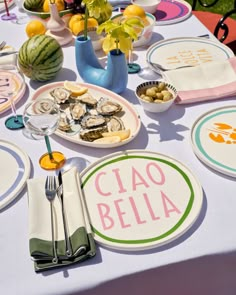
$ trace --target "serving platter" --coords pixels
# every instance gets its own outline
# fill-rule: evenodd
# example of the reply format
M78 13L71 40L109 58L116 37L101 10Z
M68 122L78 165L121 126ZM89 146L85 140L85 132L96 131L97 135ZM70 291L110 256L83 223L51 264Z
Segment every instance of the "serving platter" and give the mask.
M5 11L5 7L4 0L3 0L1 1L0 2L0 12L4 12ZM7 3L9 9L13 4L14 6L14 0L7 0Z
M193 149L198 158L208 166L213 169L221 173L232 177L236 177L236 160L235 156L236 150L236 126L235 122L236 110L236 105L232 106L227 106L214 109L207 112L202 115L197 119L193 125L191 132L191 140Z
M75 124L72 126L73 132L68 132L57 129L55 134L64 139L78 144L91 147L102 148L111 148L119 146L126 144L134 139L137 135L139 131L141 126L141 122L140 118L135 109L129 102L119 95L111 91L96 85L85 83L79 83L80 86L88 88L88 93L92 95L97 101L102 97L113 101L118 104L122 107L122 111L117 115L123 121L125 128L130 130L130 136L126 139L119 142L111 143L100 143L87 141L80 138L79 131L79 125ZM34 100L40 98L53 98L50 94L51 91L59 87L64 87L64 82L54 82L41 87L35 92L32 98Z
M24 187L28 178L30 174L30 162L27 154L21 149L12 143L4 140L0 140L0 157L1 169L2 173L1 174L0 197L0 210L6 206L15 199Z
M161 0L161 1L158 5L157 10L154 14L156 18L156 24L159 25L165 25L177 23L182 21L186 19L191 15L192 9L191 5L188 2L179 0Z
M22 98L24 94L26 89L26 85L21 76L16 73L8 71L2 70L0 68L0 114L1 114L10 109L11 105L10 101L6 96L7 90L11 90L10 79L12 79L14 84L18 87L15 90L16 94L11 97L14 101L14 103L16 103Z
M150 67L155 71L156 69L152 67L150 63L156 63L161 65L165 68L173 69L177 67L188 65L195 66L200 64L229 59L229 58L234 56L233 51L228 47L222 43L207 39L199 37L186 37L182 38L173 38L160 41L155 43L148 48L146 55L146 60Z
M100 159L89 166L81 173L82 188L93 231L97 242L105 246L116 249L127 250L143 250L156 247L170 242L176 239L182 235L191 227L198 217L202 207L203 199L202 189L199 182L193 174L185 165L171 157L151 151L139 150L133 150L114 153Z

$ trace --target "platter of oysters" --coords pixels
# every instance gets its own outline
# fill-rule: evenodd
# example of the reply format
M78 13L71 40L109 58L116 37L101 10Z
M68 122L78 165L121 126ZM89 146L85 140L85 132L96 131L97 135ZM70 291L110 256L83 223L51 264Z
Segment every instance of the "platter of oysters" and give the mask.
M119 95L109 90L92 84L69 81L51 83L41 87L36 90L32 98L34 100L41 98L50 99L54 100L58 105L60 109L60 118L58 127L55 134L69 141L77 143L86 146L102 148L107 148L120 146L129 142L135 138L139 131L141 126L140 118L133 106L125 99Z

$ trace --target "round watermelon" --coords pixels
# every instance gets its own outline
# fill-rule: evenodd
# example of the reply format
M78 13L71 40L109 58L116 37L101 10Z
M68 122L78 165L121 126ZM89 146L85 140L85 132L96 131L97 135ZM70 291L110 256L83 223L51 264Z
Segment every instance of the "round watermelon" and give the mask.
M63 53L62 49L60 45L53 37L46 35L35 35L27 40L20 48L18 56L18 63L21 70L26 76L33 80L40 81L46 81L50 80L55 77L62 67L63 61Z

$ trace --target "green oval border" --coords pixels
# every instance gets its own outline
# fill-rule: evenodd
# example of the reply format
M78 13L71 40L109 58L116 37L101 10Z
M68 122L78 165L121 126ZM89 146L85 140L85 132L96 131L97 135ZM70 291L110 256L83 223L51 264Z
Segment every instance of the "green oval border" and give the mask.
M170 235L171 234L180 227L188 216L190 212L193 205L194 197L194 191L190 180L188 176L176 165L166 160L153 157L145 156L140 156L126 155L128 156L123 156L116 158L102 164L96 168L87 176L83 182L82 181L81 188L83 189L90 178L99 170L105 166L106 166L113 163L125 160L134 158L138 158L152 160L164 163L170 166L179 172L182 176L186 182L191 192L190 197L188 204L184 213L180 219L171 229L164 233L159 236L153 238L137 240L125 240L115 239L105 235L100 232L92 225L91 226L93 232L97 235L105 240L115 243L124 244L144 244L157 241L162 239Z

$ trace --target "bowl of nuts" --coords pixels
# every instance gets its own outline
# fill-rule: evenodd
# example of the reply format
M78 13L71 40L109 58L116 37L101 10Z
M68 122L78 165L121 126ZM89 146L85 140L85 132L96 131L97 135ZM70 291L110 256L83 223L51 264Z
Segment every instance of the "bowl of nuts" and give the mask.
M136 91L136 95L139 100L140 103L143 107L145 111L156 113L161 112L163 112L170 108L177 96L177 92L176 88L172 85L168 83L160 81L149 81L141 84L137 86Z

